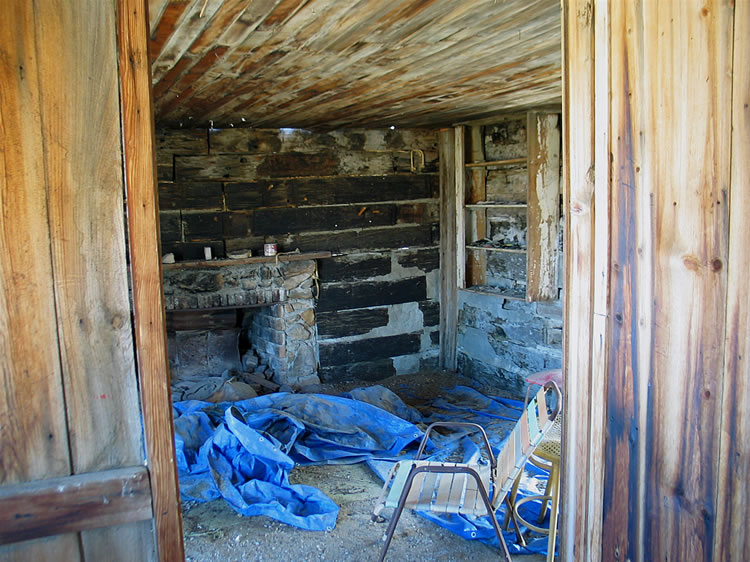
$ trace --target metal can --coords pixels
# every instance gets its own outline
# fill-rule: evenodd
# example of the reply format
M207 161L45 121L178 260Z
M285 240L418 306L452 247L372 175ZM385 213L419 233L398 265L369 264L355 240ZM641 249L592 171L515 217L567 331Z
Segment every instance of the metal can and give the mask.
M275 243L264 243L264 256L275 256L277 253L277 244Z

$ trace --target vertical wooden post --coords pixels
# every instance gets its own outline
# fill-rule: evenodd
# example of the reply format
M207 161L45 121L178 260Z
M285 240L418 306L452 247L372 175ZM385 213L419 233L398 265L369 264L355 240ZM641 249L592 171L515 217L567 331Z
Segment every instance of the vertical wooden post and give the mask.
M465 288L466 284L465 276L466 272L466 233L465 206L466 196L465 185L466 181L465 162L465 133L464 126L459 125L454 128L455 132L454 139L454 154L455 195L456 253L456 274L457 286L460 288Z
M164 303L161 282L161 268L157 195L153 109L151 95L150 60L148 54L148 15L145 0L118 0L121 101L125 176L127 184L127 202L136 347L148 465L152 490L155 527L159 560L184 560L184 551L171 411Z
M444 369L456 370L457 306L458 282L456 276L457 269L456 230L456 218L455 145L455 131L451 129L441 129L439 137L440 187L440 363Z
M606 24L607 2L573 1L563 3L563 120L564 194L566 237L564 248L565 268L564 293L564 338L565 402L561 492L560 559L593 562L601 560L604 419L603 415L607 341L605 337L608 285L609 149L607 132L609 126L607 64L608 29Z
M547 301L556 300L558 296L557 277L558 255L560 175L560 138L557 126L558 118L556 113L528 112L527 117L527 156L528 190L527 213L527 301Z

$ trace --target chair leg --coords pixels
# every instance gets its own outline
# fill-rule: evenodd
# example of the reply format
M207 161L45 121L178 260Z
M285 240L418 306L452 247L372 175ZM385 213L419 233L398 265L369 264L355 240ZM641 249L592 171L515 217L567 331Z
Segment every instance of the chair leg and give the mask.
M514 530L516 535L517 541L522 547L526 545L526 541L521 532L520 527L516 518L514 510L514 505L508 497L507 495L504 500L506 504L506 509L508 513L505 521L507 525L509 517L512 521L514 526Z
M515 502L516 498L518 489L520 484L521 477L523 473L523 468L519 473L515 480L511 489L506 499L507 500L509 495L509 500L511 507ZM514 518L514 523L517 527L513 513L511 508L506 515L503 526L503 530L508 530L510 521L509 518Z
M400 498L398 504L393 513L386 533L384 537L385 542L382 548L378 561L381 562L384 560L395 530L398 521L401 515L409 489L409 487L405 486Z
M555 553L555 549L557 526L559 502L559 485L558 483L552 491L551 508L549 528L547 562L553 562Z

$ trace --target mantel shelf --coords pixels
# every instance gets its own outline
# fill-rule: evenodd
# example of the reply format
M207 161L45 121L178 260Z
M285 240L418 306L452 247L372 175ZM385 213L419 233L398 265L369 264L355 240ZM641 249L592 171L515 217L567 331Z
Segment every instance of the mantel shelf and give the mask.
M319 252L293 253L286 254L281 252L276 256L259 256L236 259L210 260L183 261L170 264L162 264L163 269L205 268L217 268L227 266L262 263L276 263L329 258L333 255L330 251L323 251Z

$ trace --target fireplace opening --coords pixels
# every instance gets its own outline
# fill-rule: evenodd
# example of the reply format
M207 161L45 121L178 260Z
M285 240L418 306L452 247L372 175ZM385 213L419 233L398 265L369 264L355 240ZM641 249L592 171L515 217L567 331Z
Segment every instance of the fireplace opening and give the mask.
M214 262L180 267L164 268L164 279L170 368L174 400L193 399L215 401L246 398L282 389L293 390L319 382L318 374L319 356L314 304L316 269L314 260L297 260L286 262L226 264L218 268Z

